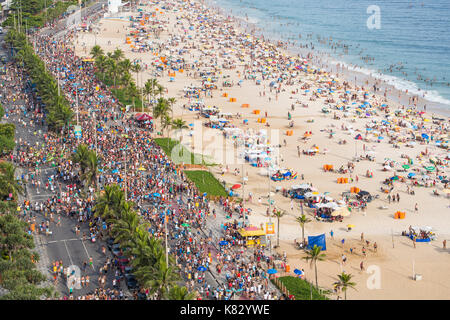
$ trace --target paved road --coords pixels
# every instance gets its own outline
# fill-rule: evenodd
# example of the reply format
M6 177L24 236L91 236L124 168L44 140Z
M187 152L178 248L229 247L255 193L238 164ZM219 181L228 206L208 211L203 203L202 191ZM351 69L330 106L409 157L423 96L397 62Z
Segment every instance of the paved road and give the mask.
M83 241L81 235L85 232L89 235L89 229L87 225L81 225L80 237L76 235L74 230L77 223L74 218L67 217L63 215L61 217L61 226L56 226L56 223L50 223L50 229L53 235L35 235L36 250L40 257L38 268L49 278L48 283L51 284L52 277L50 273L52 261L62 260L64 266L77 265L81 270L84 261L88 262L91 256L93 259L93 268L88 267L86 272L82 272L82 275L89 275L91 282L90 286L78 290L74 289L74 295L84 295L93 291L97 285L97 281L100 274L98 269L105 263L108 256L113 257L108 250L106 257L101 251L102 244L98 242L93 243L89 240ZM40 144L44 143L43 134L47 131L47 127L34 124L30 126L30 111L26 115L22 112L20 116L14 115L9 115L9 119L2 122L13 122L16 126L16 141L26 141L32 145ZM30 200L31 204L38 202L43 202L52 197L64 186L57 185L56 191L46 190L44 186L50 176L55 174L55 170L47 166L43 166L40 178L41 184L40 191L29 183L25 186L26 194L18 200L22 203L25 199ZM19 108L25 110L23 100L9 101L5 99L6 87L1 89L2 103L7 114L12 110ZM57 291L63 295L67 295L69 291L68 287L60 281L57 286ZM37 224L50 219L42 214L33 211ZM106 288L110 287L114 276L113 272L108 271ZM19 167L17 170L18 178L28 173L28 169ZM122 281L121 285L126 297L131 295ZM0 55L8 55L9 51L0 47ZM4 34L0 36L0 44L4 44ZM28 123L24 127L24 121ZM4 81L7 86L8 82Z

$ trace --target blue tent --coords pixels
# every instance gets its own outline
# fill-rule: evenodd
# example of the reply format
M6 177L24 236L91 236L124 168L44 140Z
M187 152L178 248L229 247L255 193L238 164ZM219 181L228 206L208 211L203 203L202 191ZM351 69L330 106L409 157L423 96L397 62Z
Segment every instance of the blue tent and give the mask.
M321 251L326 251L326 241L325 234L320 234L322 235L314 236L308 236L308 248L311 249L316 245L322 247Z
M267 272L269 274L274 274L278 272L276 269L268 269Z

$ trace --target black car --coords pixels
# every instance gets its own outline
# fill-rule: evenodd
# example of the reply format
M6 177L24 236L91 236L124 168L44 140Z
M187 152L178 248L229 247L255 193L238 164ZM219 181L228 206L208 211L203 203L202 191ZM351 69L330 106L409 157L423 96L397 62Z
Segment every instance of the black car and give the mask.
M111 248L114 244L114 240L113 238L109 238L107 241L107 245L110 250L111 250Z
M125 274L126 283L129 290L137 289L138 288L138 284L136 279L133 275L129 274Z

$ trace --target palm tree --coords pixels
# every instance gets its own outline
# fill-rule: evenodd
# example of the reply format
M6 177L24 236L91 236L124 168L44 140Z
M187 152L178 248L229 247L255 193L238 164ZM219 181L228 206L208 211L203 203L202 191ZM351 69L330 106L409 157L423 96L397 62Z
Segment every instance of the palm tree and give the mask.
M90 185L94 184L94 188L97 189L97 185L98 179L97 180L98 164L99 160L95 151L89 149L88 154L86 161L86 170L84 174L82 176L82 180L85 182L86 186L90 186Z
M179 130L180 130L181 133L180 140L181 141L183 137L182 135L182 131L183 129L187 129L189 127L186 125L186 121L185 121L180 118L176 119L175 118L172 122L172 129Z
M172 123L172 120L170 116L168 114L164 114L161 119L162 123L162 130L171 128L170 127ZM169 139L169 130L168 130L168 134L167 136Z
M356 287L356 283L351 281L351 280L353 276L350 274L346 274L345 271L338 275L337 275L339 280L333 284L338 288L341 289L344 293L345 301L347 298L346 293L348 288L352 288L352 289L356 290L355 285Z
M125 59L121 61L120 61L119 65L122 69L122 70L125 74L129 74L130 71L132 67L132 64L130 60L129 59Z
M137 63L131 66L131 70L136 73L136 82L138 85L138 75L139 73L142 69L141 65Z
M94 213L96 217L100 216L105 220L119 217L121 207L125 200L124 191L116 184L105 186L104 190L98 193L97 196L96 204L94 208Z
M172 119L173 117L173 106L174 106L176 102L176 98L172 97L171 97L167 99L169 105L172 113Z
M181 287L177 285L176 285L172 287L171 287L168 293L168 299L171 300L193 300L197 297L197 292L189 292L187 288L185 287Z
M318 288L317 266L317 261L322 261L325 259L326 255L322 253L321 252L322 247L321 246L313 245L315 246L311 249L306 251L307 256L302 258L306 260L306 261L310 261L310 265L311 267L314 263L315 272L315 276L316 288Z
M160 257L157 262L153 267L153 272L149 273L148 268L144 266L145 269L141 268L135 271L136 277L137 277L142 279L142 283L144 287L149 288L151 293L157 293L157 299L160 300L166 298L169 291L169 287L173 285L176 281L180 279L179 275L175 273L173 267L167 266L164 257Z
M88 146L84 144L79 144L76 151L72 156L72 161L79 164L81 172L81 176L83 176L85 172L88 165L88 160L90 152Z
M105 72L107 68L108 64L108 59L106 56L102 55L100 56L98 56L95 60L95 65L99 71L102 75L103 79L102 78L103 82L105 77Z
M8 162L2 162L0 165L0 190L4 195L9 197L10 192L16 200L18 194L23 195L23 188L18 182L16 178L15 171L16 169L12 163Z
M165 88L161 85L159 83L156 87L155 94L158 94L160 98L161 98L164 92L165 92Z
M161 118L161 123L163 118L166 115L169 109L169 106L167 100L163 98L159 98L156 105L153 109L153 116L155 120L159 118Z
M275 247L279 247L279 237L280 231L279 233L280 222L280 218L285 215L285 212L281 211L282 210L278 210L273 213L274 215L275 217L276 215L277 221L277 246Z
M113 218L106 221L113 224L112 230L112 234L115 240L115 242L120 243L124 246L130 246L132 242L135 237L140 224L140 219L136 212L133 210L134 204L131 200L123 203L120 213L120 217L117 219Z
M149 78L145 84L144 83L143 94L145 94L147 102L150 104L150 97L153 93L152 82Z
M296 218L296 220L300 225L302 229L302 234L303 244L305 243L304 230L305 224L312 221L310 220L312 219L307 218L305 214L300 215L302 216Z
M107 60L107 64L108 72L110 77L113 77L114 81L114 88L116 88L116 79L120 72L117 62L113 59L109 59Z
M112 55L113 60L117 63L123 59L125 55L124 55L123 51L120 48L116 48Z
M104 51L103 50L99 45L95 45L91 50L90 52L91 56L95 59L99 57L104 55Z
M148 79L145 84L144 87L144 92L148 95L150 95L152 100L154 99L155 93L155 88L159 85L157 79Z

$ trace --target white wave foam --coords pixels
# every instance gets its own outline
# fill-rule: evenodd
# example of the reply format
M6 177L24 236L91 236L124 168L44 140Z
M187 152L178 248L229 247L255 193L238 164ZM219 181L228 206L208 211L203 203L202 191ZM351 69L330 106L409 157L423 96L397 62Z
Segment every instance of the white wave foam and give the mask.
M450 100L446 99L440 95L438 91L434 90L426 90L419 88L417 84L411 81L400 78L395 76L383 74L377 71L372 69L356 67L347 63L341 61L331 60L330 62L334 64L340 63L342 65L348 68L348 70L353 71L364 74L383 81L388 84L391 85L398 90L404 91L408 90L408 93L422 97L429 101L450 106Z

